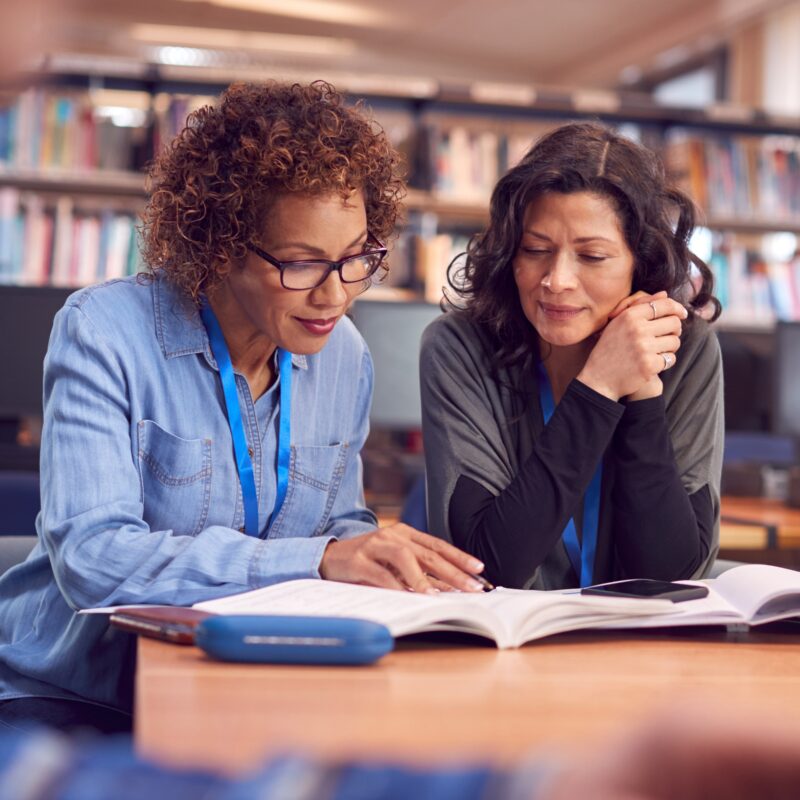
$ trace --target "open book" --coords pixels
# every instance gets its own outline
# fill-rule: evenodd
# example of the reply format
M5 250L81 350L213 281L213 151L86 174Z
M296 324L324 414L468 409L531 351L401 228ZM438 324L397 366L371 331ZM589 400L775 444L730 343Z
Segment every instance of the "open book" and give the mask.
M744 623L754 625L800 615L800 572L764 565L742 565L713 580L685 583L709 586L708 597L677 603L661 599L618 598L582 595L575 590L548 592L499 588L482 594L454 593L427 595L312 579L291 581L215 600L195 604L194 609L211 614L330 616L361 618L385 624L395 637L413 633L439 630L472 633L495 641L500 649L516 647L530 641L563 632L586 629L625 629L688 625ZM82 613L119 612L131 606L112 609L92 609Z
M382 623L396 636L417 632L441 630L467 632L493 639L499 648L517 647L529 641L567 631L586 629L618 628L622 629L688 625L744 623L754 625L800 615L800 572L766 565L744 565L730 570L714 580L684 582L709 586L709 595L703 598L677 603L668 600L608 598L569 593L516 590L501 588L484 594L449 593L433 596L314 580L293 581L217 600L195 604L196 609L218 614L286 614L359 617Z
M793 617L800 617L800 571L759 564L748 564L730 569L714 580L698 581L683 581L683 583L709 586L709 595L703 598L675 604L672 613L650 621L642 617L626 620L610 627L634 628L639 627L703 625L708 624L738 624L757 625Z
M194 609L217 614L261 614L348 617L364 619L384 624L395 637L427 631L454 631L474 634L494 640L500 649L516 647L535 639L566 631L604 626L642 616L648 619L673 613L675 605L671 601L594 597L553 592L515 590L501 588L485 593L445 593L430 595L309 579L287 582L220 599L196 604Z

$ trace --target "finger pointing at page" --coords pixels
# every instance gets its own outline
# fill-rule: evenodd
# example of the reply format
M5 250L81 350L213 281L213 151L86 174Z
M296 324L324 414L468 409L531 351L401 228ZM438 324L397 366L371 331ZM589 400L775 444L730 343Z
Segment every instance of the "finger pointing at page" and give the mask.
M481 562L447 543L402 524L397 524L352 539L332 542L328 546L320 564L320 574L324 579L401 589L407 588L417 592L437 592L442 585L455 590L473 592L483 591L483 587L473 576L483 570Z

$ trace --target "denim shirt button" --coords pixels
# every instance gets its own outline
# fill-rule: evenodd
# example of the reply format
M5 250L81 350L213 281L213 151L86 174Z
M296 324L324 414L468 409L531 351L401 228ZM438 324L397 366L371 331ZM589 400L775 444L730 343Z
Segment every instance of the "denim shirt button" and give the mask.
M248 454L251 458L254 456L254 452L253 448L249 447L248 446L248 451L247 449Z
M242 526L238 529L240 533L244 533L245 532L245 528L246 527Z

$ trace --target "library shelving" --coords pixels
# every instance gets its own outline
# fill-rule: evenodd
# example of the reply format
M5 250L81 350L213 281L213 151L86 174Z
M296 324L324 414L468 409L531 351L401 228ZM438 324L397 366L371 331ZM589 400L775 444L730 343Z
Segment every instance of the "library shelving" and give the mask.
M755 110L721 104L703 110L661 106L644 95L560 90L546 87L395 81L385 86L335 80L351 97L363 96L409 163L410 190L406 202L406 219L392 253L391 286L413 290L433 301L440 292L446 265L488 218L488 199L495 181L541 133L568 119L600 118L661 152L672 175L698 201L704 226L713 232L713 248L705 255L717 272L726 315L734 324L769 325L775 318L800 318L800 272L796 254L786 250L779 260L763 252L762 236L800 236L800 119L775 118ZM106 60L93 64L85 59L76 64L53 65L58 74L41 75L0 111L0 283L78 284L137 269L134 219L146 200L142 168L184 123L189 112L212 99L235 76L144 64L121 67Z

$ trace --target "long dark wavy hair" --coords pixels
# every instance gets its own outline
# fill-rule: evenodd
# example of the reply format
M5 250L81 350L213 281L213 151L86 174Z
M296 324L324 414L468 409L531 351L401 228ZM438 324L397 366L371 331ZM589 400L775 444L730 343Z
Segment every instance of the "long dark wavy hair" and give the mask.
M668 183L661 160L651 151L596 122L568 123L543 136L499 181L492 194L488 227L470 240L466 253L449 265L450 307L462 308L473 321L481 325L495 343L495 368L526 365L537 350L538 337L523 312L511 265L521 240L524 216L527 206L545 193L589 192L608 198L617 210L626 242L634 257L633 291L653 293L664 290L688 307L691 319L696 311L710 306L713 320L719 316L722 307L713 295L713 276L708 266L687 247L696 221L695 206L689 197ZM697 269L697 280L690 280L692 265Z

